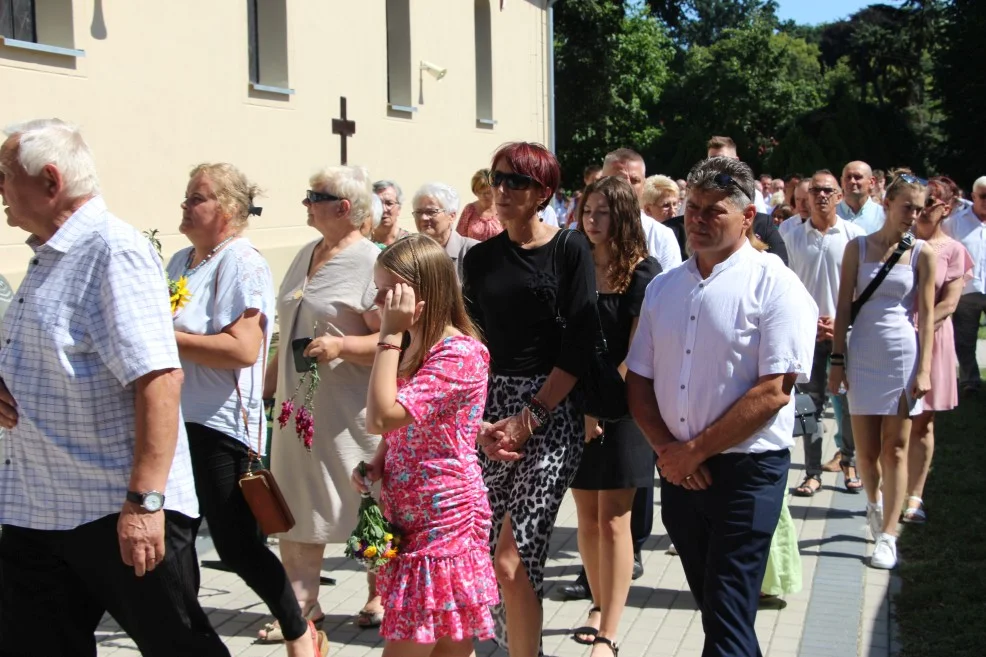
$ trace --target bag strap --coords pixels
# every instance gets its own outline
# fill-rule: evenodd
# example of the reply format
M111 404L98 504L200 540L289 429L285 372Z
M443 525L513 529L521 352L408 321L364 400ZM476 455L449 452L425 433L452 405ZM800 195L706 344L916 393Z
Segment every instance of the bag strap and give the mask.
M883 266L857 299L853 303L852 307L850 324L854 321L862 305L865 304L887 276L906 251L910 249L914 243L914 239L913 235L909 233L905 233L902 237L897 247L894 252L888 259ZM863 239L865 242L865 235Z
M561 327L565 326L566 322L565 318L561 316L560 306L562 282L561 278L558 274L557 256L558 248L558 243L561 242L561 252L564 256L566 252L566 247L572 231L569 229L560 229L564 234L555 239L552 249L551 258L552 274L558 284L558 288L555 300L555 313L556 321Z
M246 433L249 439L249 425L248 414L243 399L239 382L240 368L233 370L233 375L238 404ZM248 468L260 462L260 455L263 449L263 410L258 417L257 450L249 449L250 461ZM261 377L265 376L267 365L268 348L266 336L266 331L262 331L262 340L261 349L263 353L263 365ZM218 291L221 268L221 260L217 265L214 286L214 307L218 300Z

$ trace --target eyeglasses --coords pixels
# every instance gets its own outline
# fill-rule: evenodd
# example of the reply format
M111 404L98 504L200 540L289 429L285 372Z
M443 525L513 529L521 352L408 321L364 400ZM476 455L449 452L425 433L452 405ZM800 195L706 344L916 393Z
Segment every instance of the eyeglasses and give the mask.
M926 200L924 207L924 212L929 212L939 207L943 207L945 203L939 199L929 196Z
M400 205L397 201L391 200L382 200L382 204L385 209L389 210Z
M975 198L982 201L982 200L986 200L986 193L981 193L973 195Z
M344 200L343 198L331 194L316 192L312 190L307 190L306 194L305 201L311 204L334 201Z
M413 218L420 220L426 218L430 220L438 215L442 214L446 211L442 209L436 209L432 209L420 210L416 210L411 213Z
M825 195L827 196L835 194L839 192L839 190L835 188L827 187L809 187L809 193L817 196L821 195Z
M723 173L719 173L713 178L713 182L720 188L725 188L732 186L744 194L746 197L752 201L754 197L753 193L745 188L729 174Z
M489 184L494 189L499 187L504 184L507 189L518 191L527 190L537 182L531 177L526 175L515 173L509 173L498 171L492 171L489 176Z

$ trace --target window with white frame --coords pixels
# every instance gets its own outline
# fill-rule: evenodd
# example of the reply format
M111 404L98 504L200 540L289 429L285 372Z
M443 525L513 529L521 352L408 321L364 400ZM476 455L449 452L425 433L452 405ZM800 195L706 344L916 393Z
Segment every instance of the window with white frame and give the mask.
M492 30L490 0L475 0L474 6L475 44L476 113L477 123L482 126L489 127L495 124L493 117L493 83Z
M388 94L388 103L391 110L404 111L413 111L412 88L410 0L386 0L387 60Z
M254 90L264 92L289 94L294 92L290 88L288 71L287 4L286 0L247 0L249 76L249 82Z

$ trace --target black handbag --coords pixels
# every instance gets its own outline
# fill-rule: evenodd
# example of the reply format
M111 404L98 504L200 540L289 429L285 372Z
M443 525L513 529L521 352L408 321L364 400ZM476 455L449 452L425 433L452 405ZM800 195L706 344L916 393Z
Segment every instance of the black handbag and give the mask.
M582 413L604 422L616 421L630 417L625 381L609 357L608 345L598 313L598 308L594 306L594 345L585 374L578 380L576 391L580 399ZM556 242L552 255L552 267L556 280L562 281L558 275L557 258L557 243L561 241L561 251L564 255L566 244L572 232L567 230ZM559 310L559 303L556 297L555 309L556 321L563 330L566 323Z
M795 420L793 432L793 437L813 435L818 430L818 425L816 416L817 408L809 394L800 392L795 385Z

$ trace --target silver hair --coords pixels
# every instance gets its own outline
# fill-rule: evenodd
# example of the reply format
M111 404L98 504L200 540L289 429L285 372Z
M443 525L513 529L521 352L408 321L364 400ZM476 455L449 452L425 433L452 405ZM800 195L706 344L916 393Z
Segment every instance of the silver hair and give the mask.
M459 197L453 187L443 183L428 183L419 188L412 200L412 205L416 205L419 200L425 198L431 198L435 199L446 213L453 214L457 213L459 208Z
M729 157L719 156L703 160L694 166L688 175L687 179L689 190L696 189L704 191L713 191L727 192L727 198L737 209L743 209L752 204L755 196L754 177L752 170L746 163ZM725 174L728 179L719 178Z
M381 199L375 194L371 194L371 200L372 228L376 229L379 225L382 219L384 209Z
M397 199L398 204L403 205L404 199L402 189L396 182L389 180L380 180L373 183L372 190L374 194L378 194L387 190L388 189L394 189Z
M980 189L986 189L986 176L981 176L975 180L973 184L972 189L974 193Z
M368 170L360 166L334 166L320 170L311 176L309 182L313 190L323 190L349 201L351 207L349 216L354 228L359 228L367 217L371 215L372 208L371 193Z
M52 165L58 170L64 181L66 196L75 199L100 194L100 187L93 154L77 127L58 119L39 119L9 126L2 131L9 137L17 137L17 153L19 164L29 176L38 176L46 165Z

